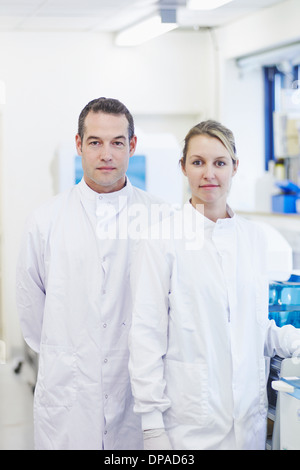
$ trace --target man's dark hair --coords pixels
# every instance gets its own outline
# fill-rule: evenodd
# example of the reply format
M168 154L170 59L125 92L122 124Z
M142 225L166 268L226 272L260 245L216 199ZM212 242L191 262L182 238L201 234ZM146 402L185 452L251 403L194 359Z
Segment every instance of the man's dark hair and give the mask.
M129 141L134 135L134 121L132 116L126 106L116 99L101 97L102 98L95 99L89 102L81 112L79 117L78 124L78 133L82 141L84 136L85 126L85 120L87 115L91 112L97 113L100 112L116 115L125 115L128 121L128 125Z

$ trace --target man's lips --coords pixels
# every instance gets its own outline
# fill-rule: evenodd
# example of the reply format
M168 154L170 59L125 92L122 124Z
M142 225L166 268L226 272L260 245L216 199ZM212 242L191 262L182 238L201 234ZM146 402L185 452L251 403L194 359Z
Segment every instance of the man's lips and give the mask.
M112 167L108 166L106 167L101 167L97 168L97 170L104 171L110 171L115 169L115 167Z

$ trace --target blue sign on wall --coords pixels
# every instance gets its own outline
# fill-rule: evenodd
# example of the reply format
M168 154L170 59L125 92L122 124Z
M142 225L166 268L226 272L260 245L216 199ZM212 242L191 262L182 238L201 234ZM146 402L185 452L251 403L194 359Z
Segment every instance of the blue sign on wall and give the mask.
M141 155L133 155L129 160L129 164L128 168L127 173L126 173L129 179L133 186L137 187L143 190L146 190L146 157Z

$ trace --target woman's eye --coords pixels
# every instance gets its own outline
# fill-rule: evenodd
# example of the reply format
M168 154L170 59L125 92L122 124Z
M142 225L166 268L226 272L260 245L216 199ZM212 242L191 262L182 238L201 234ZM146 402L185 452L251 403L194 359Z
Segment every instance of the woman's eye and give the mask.
M222 167L226 165L227 164L223 161L217 161L216 164L218 167Z
M192 165L199 166L203 163L199 160L197 160L192 163L194 164Z

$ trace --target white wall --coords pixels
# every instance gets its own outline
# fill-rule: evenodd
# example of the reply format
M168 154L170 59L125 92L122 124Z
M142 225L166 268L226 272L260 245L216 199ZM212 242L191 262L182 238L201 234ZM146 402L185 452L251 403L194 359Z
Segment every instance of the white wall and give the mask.
M296 41L300 39L299 21L300 9L300 4L299 0L286 0L286 1L244 17L239 20L219 29L218 34L224 58L234 58L282 45Z
M146 126L152 118L152 132L167 131L166 116L171 115L176 117L177 129L182 128L179 136L183 138L194 116L204 117L210 112L211 94L204 91L210 88L211 68L207 66L210 43L206 33L196 32L173 32L141 47L121 49L114 47L111 35L102 34L44 33L0 33L0 79L6 83L6 104L2 107L3 113L1 190L2 244L2 312L5 323L5 338L9 351L15 352L22 344L15 304L15 267L20 239L26 217L34 207L53 194L53 185L50 168L60 142L73 141L77 128L78 115L87 102L99 96L116 97L125 103L136 117L137 124ZM177 154L173 159L176 165L179 158ZM158 125L155 130L155 115Z
M220 120L225 123L234 133L236 141L237 152L239 159L239 167L238 172L234 178L230 195L229 202L235 210L244 210L253 211L255 208L255 186L257 179L264 173L264 97L263 74L261 69L253 70L243 75L236 65L234 60L227 60L224 64L224 70L222 104Z
M300 12L300 0L288 0L275 6L250 15L216 30L216 36L219 50L220 72L220 88L219 119L231 128L235 135L240 163L239 171L234 179L229 202L237 210L255 210L255 186L257 179L263 175L265 158L264 151L264 88L262 71L261 67L243 71L236 66L236 59L274 48L300 40L299 18Z

